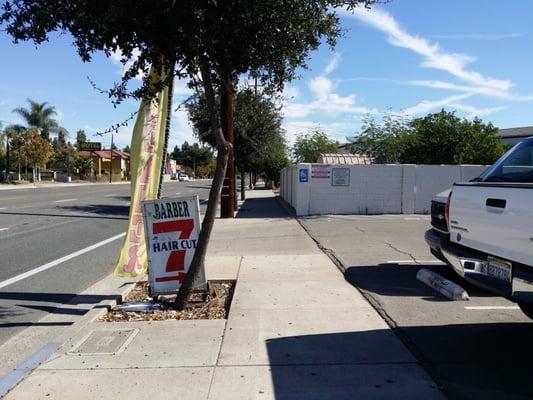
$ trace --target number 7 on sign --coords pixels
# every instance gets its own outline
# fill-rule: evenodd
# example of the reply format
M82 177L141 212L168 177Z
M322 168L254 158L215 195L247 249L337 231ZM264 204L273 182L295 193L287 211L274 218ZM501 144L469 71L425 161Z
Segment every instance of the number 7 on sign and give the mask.
M162 282L178 280L181 284L186 276L186 272L179 272L185 270L185 260L186 250L172 250L167 261L165 272L168 273L173 273L178 272L178 275L172 275L156 278L156 282ZM178 236L178 240L185 239L189 239L194 227L194 219L186 219L184 220L179 220L155 223L153 225L153 233L158 234L172 232L179 232Z

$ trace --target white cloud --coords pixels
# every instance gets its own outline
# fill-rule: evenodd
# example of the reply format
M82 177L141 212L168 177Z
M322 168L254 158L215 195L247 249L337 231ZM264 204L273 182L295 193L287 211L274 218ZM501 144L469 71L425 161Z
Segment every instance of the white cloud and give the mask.
M446 108L460 111L468 113L467 118L484 117L499 111L506 109L506 107L500 106L488 108L478 108L474 106L461 103L460 101L472 96L474 94L468 93L464 94L456 95L433 101L425 100L411 107L402 110L398 115L409 116L415 116L421 114L425 114L432 110L439 108Z
M298 88L292 85L288 84L286 84L283 91L282 96L285 100L293 99L297 98L300 94L300 92Z
M123 57L122 53L120 49L111 52L110 59L113 64L119 66L121 76L125 72L130 69L134 62L136 61L140 54L140 50L136 49L133 50L131 59L124 65L121 61L122 57ZM140 69L137 74L134 78L137 80L143 80L144 74Z
M333 88L333 83L328 78L321 76L313 78L308 82L308 87L315 96L319 98L327 96Z
M412 81L405 81L400 83L415 86L420 86L439 89L446 89L475 94L479 94L502 99L516 101L529 101L533 100L533 95L525 96L515 95L510 93L501 91L486 87L475 87L455 84L447 82L430 80L414 80Z
M288 118L303 118L308 116L311 114L319 114L336 115L345 113L362 114L377 114L378 110L356 105L356 95L343 96L333 93L328 94L308 103L287 103L283 108L284 116Z
M517 33L483 33L455 34L431 35L432 38L447 39L460 39L483 40L492 41L522 37L527 34L523 32Z
M461 111L469 113L468 117L466 118L471 119L477 117L481 118L489 115L506 109L508 107L501 106L489 108L477 108L473 106L459 103L449 103L448 107Z
M340 11L344 15L354 18L382 31L388 35L387 39L389 43L395 46L408 49L424 57L421 66L445 71L458 78L477 88L482 88L509 94L508 93L513 84L508 80L496 79L468 69L465 67L475 59L470 56L459 53L450 53L443 50L438 43L430 43L426 39L410 34L401 28L394 18L388 12L374 8L370 10L361 7L356 8L352 11Z
M402 110L400 114L407 115L414 115L426 113L436 108L443 107L450 104L467 98L472 96L472 94L466 94L456 95L452 96L442 99L434 101L425 100L411 107Z
M341 143L346 141L346 136L353 135L354 132L358 130L360 126L360 122L344 122L324 123L314 120L299 120L301 121L285 122L282 126L286 133L287 142L289 147L293 146L296 138L299 134L306 134L318 129L322 131L328 135L330 139L338 141Z
M340 63L342 59L342 55L339 53L335 52L333 57L328 63L324 69L323 73L324 75L328 75L336 69Z

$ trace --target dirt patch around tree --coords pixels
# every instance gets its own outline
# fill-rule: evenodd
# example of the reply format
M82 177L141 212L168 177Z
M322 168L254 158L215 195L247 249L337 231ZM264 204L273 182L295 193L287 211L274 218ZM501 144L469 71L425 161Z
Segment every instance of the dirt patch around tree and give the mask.
M226 281L208 281L206 292L194 292L189 296L187 307L183 310L176 310L174 303L175 296L161 296L154 301L149 295L148 281L137 282L135 286L124 299L122 304L119 304L97 319L102 322L158 321L174 319L179 320L220 319L226 319L228 315L236 281L224 280ZM142 302L149 306L153 304L157 305L159 309L148 311L125 311L121 309L125 303Z

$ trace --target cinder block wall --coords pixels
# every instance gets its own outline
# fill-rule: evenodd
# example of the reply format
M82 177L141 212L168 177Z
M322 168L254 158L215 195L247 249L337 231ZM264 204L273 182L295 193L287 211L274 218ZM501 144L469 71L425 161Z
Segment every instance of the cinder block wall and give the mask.
M430 209L430 202L433 195L452 186L454 182L467 181L477 176L486 169L486 166L467 165L341 165L319 165L323 168L320 177L313 176L313 164L299 164L284 169L282 173L281 197L291 205L299 216L315 214L369 214L428 213ZM334 168L349 168L349 185L336 186L333 179ZM308 182L301 181L300 169L308 169Z

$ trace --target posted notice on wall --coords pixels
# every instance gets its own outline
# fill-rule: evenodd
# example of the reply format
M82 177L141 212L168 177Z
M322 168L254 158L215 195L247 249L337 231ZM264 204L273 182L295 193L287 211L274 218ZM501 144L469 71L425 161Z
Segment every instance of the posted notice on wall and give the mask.
M311 167L311 177L314 179L329 179L330 177L330 165L328 164L312 164Z
M200 210L198 196L167 198L143 202L143 213L148 261L150 290L152 295L172 294L176 293L184 280L191 264L197 245L200 229Z
M331 185L334 186L349 186L350 184L350 169L348 168L332 168L332 178Z

